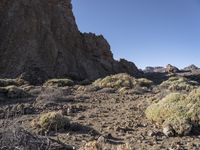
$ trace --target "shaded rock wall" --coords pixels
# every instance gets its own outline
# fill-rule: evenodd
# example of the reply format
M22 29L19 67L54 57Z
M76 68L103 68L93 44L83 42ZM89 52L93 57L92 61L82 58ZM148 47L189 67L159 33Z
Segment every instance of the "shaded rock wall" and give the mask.
M114 61L110 46L103 36L97 36L91 33L82 33L78 30L72 10L71 0L1 0L0 3L0 77L7 77L11 78L16 77L22 74L22 77L33 83L39 83L49 78L72 77L70 78L78 80L89 79L95 79L110 74L122 72L126 72L133 75L137 75L138 73L137 67L132 63L125 60Z

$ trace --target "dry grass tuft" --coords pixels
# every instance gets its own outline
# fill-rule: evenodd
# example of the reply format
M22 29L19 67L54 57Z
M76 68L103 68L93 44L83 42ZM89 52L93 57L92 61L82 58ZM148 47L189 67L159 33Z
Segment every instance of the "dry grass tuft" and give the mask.
M0 87L0 93L1 93L8 98L26 98L31 96L31 95L21 88L13 85L14 86Z
M91 141L87 143L82 147L81 146L80 150L113 150L111 149L116 150L132 150L132 146L130 144L126 143L112 143L112 144L106 141L106 139L102 137L99 138L99 139L95 141Z
M73 86L74 84L75 83L71 80L69 79L50 79L52 80L47 80L49 81L45 82L43 86L49 86L58 87Z
M18 86L24 85L29 83L28 82L22 79L16 78L18 79L0 79L0 87L4 87L13 85Z

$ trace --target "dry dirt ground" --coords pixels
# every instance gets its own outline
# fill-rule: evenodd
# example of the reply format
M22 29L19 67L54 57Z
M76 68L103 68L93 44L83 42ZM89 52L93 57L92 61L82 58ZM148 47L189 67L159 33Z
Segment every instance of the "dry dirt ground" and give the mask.
M172 150L196 150L200 149L200 134L180 137L167 137L163 134L161 129L150 122L145 116L144 111L151 104L151 99L157 95L159 91L149 91L138 93L129 90L126 94L122 94L110 88L99 89L91 85L75 85L73 86L59 87L55 88L49 87L33 86L27 87L28 91L33 95L29 98L6 98L1 95L0 122L0 149L46 149L73 149L69 146L73 146L77 149L81 149L87 142L97 140L98 138L103 136L108 142L114 145L128 143L131 147L131 149L140 150L140 149L153 150L167 149ZM71 125L69 128L59 131L55 131L43 132L33 127L32 120L33 120L42 114L51 111L61 111L70 119ZM48 143L56 143L58 146L47 147ZM24 146L26 144L30 145L33 144L33 148ZM25 136L22 132L27 132ZM19 135L24 138L21 140ZM31 138L33 142L30 144ZM39 147L35 147L38 143ZM20 148L20 142L22 143Z

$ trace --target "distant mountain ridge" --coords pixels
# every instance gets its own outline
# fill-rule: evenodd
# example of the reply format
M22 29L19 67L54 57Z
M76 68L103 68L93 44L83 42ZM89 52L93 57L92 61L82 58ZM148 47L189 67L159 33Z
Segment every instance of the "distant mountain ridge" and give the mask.
M195 65L193 64L186 67L182 69L180 69L177 67L173 66L169 64L165 67L160 66L154 67L149 66L144 69L143 72L148 73L162 73L169 72L166 70L172 69L177 70L174 72L185 71L194 71L200 69Z

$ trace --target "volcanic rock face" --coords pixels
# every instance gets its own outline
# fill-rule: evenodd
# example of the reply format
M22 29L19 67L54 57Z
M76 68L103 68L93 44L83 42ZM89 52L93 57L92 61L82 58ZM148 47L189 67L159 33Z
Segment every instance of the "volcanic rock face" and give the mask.
M126 72L135 76L138 72L137 67L132 63L122 60L118 62L114 60L108 43L103 36L97 36L91 33L82 33L78 30L72 10L71 0L1 0L0 3L0 77L7 77L11 78L16 77L22 74L22 77L33 83L38 83L50 78L70 77L77 80L90 79L95 79L110 74Z

